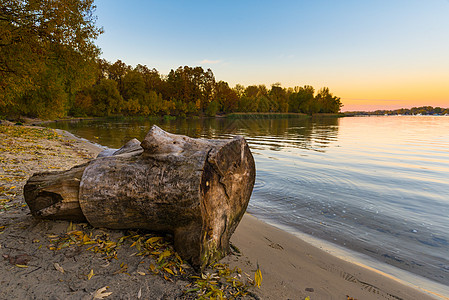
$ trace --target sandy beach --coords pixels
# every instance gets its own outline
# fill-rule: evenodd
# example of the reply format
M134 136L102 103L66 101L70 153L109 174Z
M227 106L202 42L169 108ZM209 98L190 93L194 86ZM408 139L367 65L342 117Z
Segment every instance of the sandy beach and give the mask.
M76 234L83 235L93 240L93 236L101 236L103 241L117 241L124 235L123 231L91 228L86 224L73 224L63 221L36 220L31 214L23 199L23 186L33 173L47 171L64 170L93 159L103 149L77 138L66 132L40 128L9 125L0 125L0 159L1 163L0 218L0 299L195 299L197 294L184 293L194 286L195 281L188 277L195 274L184 264L178 268L180 274L156 273L151 258L136 255L136 248L125 243L116 248L116 259L104 259L105 251L91 252L76 239ZM442 295L434 295L402 284L394 279L342 260L301 240L295 236L267 224L248 214L243 218L231 240L234 250L232 254L223 259L221 263L229 265L229 269L238 268L243 271L235 277L243 282L251 284L258 265L263 277L261 286L248 285L247 292L236 297L248 299L449 299ZM63 236L68 238L65 246L60 243ZM209 269L205 274L211 274L217 270ZM185 275L181 276L183 270L187 270Z

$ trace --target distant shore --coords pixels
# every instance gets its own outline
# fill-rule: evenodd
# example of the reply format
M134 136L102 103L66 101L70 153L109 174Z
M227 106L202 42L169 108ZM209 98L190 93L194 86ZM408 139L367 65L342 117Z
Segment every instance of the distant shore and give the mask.
M24 126L0 126L0 156L3 166L1 171L2 187L0 214L0 252L4 258L0 263L0 298L45 298L92 299L92 294L108 285L107 292L113 292L107 299L136 298L138 294L144 299L159 298L164 295L166 299L185 299L182 292L188 283L182 280L167 281L159 276L150 275L143 260L129 252L108 264L97 255L77 248L69 248L56 252L48 250L49 238L66 232L71 223L62 221L38 221L31 216L23 198L23 187L27 179L35 172L62 170L87 161L95 157L102 149L63 131ZM263 278L261 288L252 287L245 299L332 299L448 299L444 297L433 297L428 293L403 285L396 280L339 259L315 247L288 233L262 222L250 215L245 215L231 240L237 251L223 259L223 262L242 269L243 273L253 274L259 265ZM119 231L100 229L94 232L102 232L112 237L120 235ZM116 272L125 266L128 272ZM90 269L94 275L89 278ZM64 272L56 266L63 268Z

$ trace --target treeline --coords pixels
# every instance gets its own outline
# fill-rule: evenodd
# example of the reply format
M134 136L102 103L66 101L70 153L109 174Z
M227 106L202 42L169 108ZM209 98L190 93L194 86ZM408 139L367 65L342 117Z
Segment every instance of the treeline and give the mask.
M119 60L112 64L104 60L100 60L100 75L94 85L84 88L76 95L74 104L71 114L80 116L85 115L106 116L119 114L124 115L161 115L184 116L203 115L212 116L234 112L294 112L311 114L316 113L335 113L339 112L341 105L340 99L332 95L328 88L322 88L316 94L313 87L309 86L290 88L283 88L278 84L273 84L269 90L265 85L257 85L245 87L241 85L231 88L225 81L216 81L213 72L209 69L205 70L201 67L192 67L184 66L172 71L166 76L161 75L155 68L151 69L146 66L138 65L134 68L125 64Z
M449 115L449 108L445 108L428 106L423 106L421 107L414 107L410 109L404 108L393 110L378 110L370 112L359 111L351 112L345 112L345 115L349 116L360 115Z
M311 114L318 113L338 113L342 105L339 97L334 96L326 87L316 92L312 86L284 88L277 83L268 88L264 85L254 85L246 87L239 85L231 88L227 82L216 80L212 71L201 67L190 67L186 66L170 71L168 75L162 75L155 69L140 64L133 68L119 60L113 63L99 58L100 50L93 42L103 30L95 25L93 0L29 1L3 0L0 9L0 116L25 116L52 119L68 116L95 116L132 115L212 116L234 112L290 112Z

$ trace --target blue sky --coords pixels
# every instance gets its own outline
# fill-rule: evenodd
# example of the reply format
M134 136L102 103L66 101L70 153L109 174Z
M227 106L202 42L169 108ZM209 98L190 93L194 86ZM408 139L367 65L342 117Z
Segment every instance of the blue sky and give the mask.
M217 80L225 80L232 86L238 83L245 85L281 83L285 87L311 85L318 89L326 85L336 95L341 97L347 111L353 108L368 109L406 107L425 105L449 107L449 0L441 0L315 1L172 1L100 0L95 2L97 6L98 25L104 27L105 33L96 41L103 53L103 57L112 62L119 59L130 65L143 64L157 69L163 74L184 65L211 68Z

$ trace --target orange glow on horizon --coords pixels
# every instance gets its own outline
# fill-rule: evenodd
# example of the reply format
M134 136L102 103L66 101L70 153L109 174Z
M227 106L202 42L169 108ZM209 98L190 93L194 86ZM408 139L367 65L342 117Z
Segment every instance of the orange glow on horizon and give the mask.
M346 83L335 89L334 94L339 97L344 105L341 111L352 111L356 110L371 111L381 109L392 110L402 108L408 108L424 106L431 106L436 107L449 108L449 89L447 84L440 80L432 82L426 81L422 82L412 81L400 83L396 82L392 82L366 85L360 85L350 86Z

